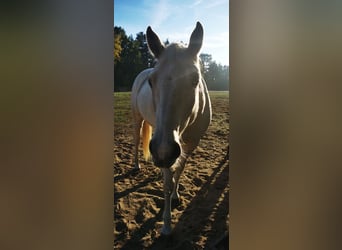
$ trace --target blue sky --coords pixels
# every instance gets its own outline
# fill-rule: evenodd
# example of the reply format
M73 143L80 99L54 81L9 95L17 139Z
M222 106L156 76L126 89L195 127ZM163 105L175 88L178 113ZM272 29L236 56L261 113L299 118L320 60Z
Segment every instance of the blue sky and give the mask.
M211 54L215 61L224 65L229 65L229 0L114 0L114 26L120 26L125 30L127 35L133 35L134 39L137 33L143 31L145 34L147 26L151 26L153 30L157 33L162 41L169 39L170 42L181 42L188 43L191 33L195 27L196 22L200 21L204 28L204 40L201 52Z

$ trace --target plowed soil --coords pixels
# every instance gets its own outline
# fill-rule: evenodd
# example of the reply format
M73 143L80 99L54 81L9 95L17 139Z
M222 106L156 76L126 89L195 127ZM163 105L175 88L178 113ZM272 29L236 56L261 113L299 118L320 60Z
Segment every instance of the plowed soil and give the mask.
M140 161L141 171L132 171L133 165L133 127L130 106L130 93L114 93L114 249L208 249L228 249L228 225L229 167L229 145L228 141L229 129L229 117L228 92L210 92L213 111L213 117L212 122L199 145L188 160L180 180L179 191L181 198L180 203L173 207L172 214L173 233L169 236L162 236L160 232L162 224L163 200L162 178L161 171L150 162Z

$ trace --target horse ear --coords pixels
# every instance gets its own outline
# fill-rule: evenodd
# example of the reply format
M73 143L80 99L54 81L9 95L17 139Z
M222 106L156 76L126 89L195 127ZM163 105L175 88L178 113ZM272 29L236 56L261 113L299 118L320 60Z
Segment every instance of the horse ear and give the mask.
M194 30L191 35L189 44L188 49L188 50L192 56L197 56L202 46L203 38L203 28L200 22L197 22L196 26Z
M148 26L146 33L147 40L148 46L149 47L151 52L153 53L156 58L160 58L159 57L163 51L165 47L163 43L160 40L157 34L152 30L150 26Z

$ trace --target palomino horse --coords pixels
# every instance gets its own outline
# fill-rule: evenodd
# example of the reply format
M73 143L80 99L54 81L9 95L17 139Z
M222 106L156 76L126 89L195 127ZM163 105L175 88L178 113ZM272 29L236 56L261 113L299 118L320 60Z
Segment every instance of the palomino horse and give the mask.
M204 80L201 74L198 54L201 48L203 39L203 27L198 21L196 27L192 33L188 47L178 44L170 44L166 48L149 26L146 31L148 46L157 60L157 65L153 68L144 70L136 77L132 90L132 106L135 129L135 168L139 169L138 151L141 130L142 134L144 157L147 159L151 153L154 164L162 170L165 201L163 220L162 234L171 234L171 199L179 199L178 186L179 179L188 157L197 146L201 137L207 129L211 120L211 105L207 88ZM152 139L152 126L154 130Z

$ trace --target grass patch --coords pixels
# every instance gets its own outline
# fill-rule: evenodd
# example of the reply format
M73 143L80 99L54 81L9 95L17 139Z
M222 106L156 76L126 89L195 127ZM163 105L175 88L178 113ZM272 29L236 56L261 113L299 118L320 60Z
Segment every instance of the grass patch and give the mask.
M131 101L130 103L131 96L131 92L115 92L114 95L114 102L113 106L114 110L114 125L119 125L126 124L130 122L131 122Z
M131 124L132 120L131 107L131 92L116 92L112 95L114 95L114 101L113 105L114 111L114 124L117 125L124 125ZM228 107L229 93L229 91L209 91L209 93L214 111L216 111L217 105L222 102L226 103ZM219 105L220 110L222 105Z
M228 96L229 98L229 91L209 91L210 98L213 99L227 99Z

